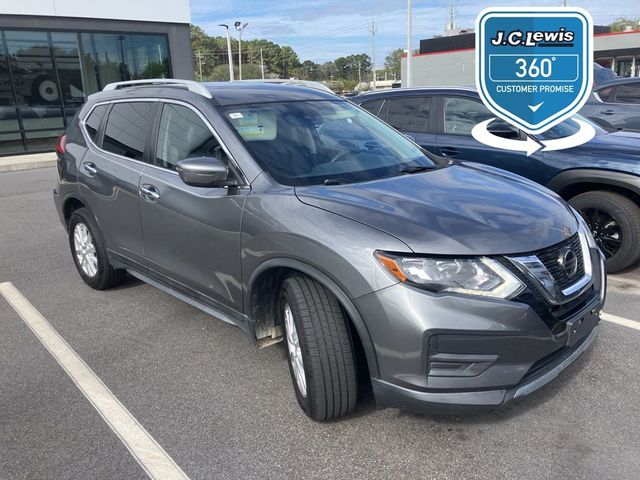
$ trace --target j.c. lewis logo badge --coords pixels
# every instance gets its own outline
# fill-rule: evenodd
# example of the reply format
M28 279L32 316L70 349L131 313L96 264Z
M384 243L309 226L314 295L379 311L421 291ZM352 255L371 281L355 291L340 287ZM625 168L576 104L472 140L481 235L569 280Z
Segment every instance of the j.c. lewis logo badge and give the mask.
M476 81L479 93L486 106L495 114L530 134L541 133L577 112L586 101L592 87L593 30L591 17L585 10L578 8L514 8L487 8L478 17L476 23Z

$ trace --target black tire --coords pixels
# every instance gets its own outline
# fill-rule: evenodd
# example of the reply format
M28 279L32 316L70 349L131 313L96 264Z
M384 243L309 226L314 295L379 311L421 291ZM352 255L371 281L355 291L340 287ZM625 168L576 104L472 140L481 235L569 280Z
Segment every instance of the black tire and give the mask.
M285 305L289 305L299 342L304 366L304 376L306 380L306 396L302 393L297 383L286 337L284 342L290 371L298 403L306 414L315 421L325 421L348 415L355 407L358 391L356 358L347 318L337 299L323 286L309 277L297 275L287 278L283 283L278 304L278 312L287 336L288 331L285 320Z
M611 217L617 224L616 229L620 243L619 248L615 250L611 248L613 244L603 246L596 234L596 240L607 258L607 272L612 273L620 271L630 266L640 259L640 207L627 197L616 193L605 191L592 191L575 196L568 201L570 205L583 215L592 231L597 231L602 222L597 222L596 212L602 212L603 218Z
M122 283L127 273L123 270L114 269L109 261L104 240L96 221L91 213L85 208L79 208L73 212L70 218L68 231L71 253L78 272L85 283L91 287L98 290L102 290L110 288ZM76 249L76 243L74 236L76 228L80 224L85 225L91 236L95 250L95 255L97 259L97 272L93 275L89 275L83 268L80 263Z

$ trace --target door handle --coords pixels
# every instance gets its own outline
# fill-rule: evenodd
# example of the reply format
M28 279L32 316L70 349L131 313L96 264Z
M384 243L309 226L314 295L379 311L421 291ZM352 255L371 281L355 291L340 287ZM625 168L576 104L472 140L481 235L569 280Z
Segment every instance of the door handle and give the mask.
M615 111L610 109L608 110L601 111L602 114L607 115L611 115L615 114Z
M449 157L457 155L461 153L460 151L452 147L442 147L440 150L442 156Z
M140 186L139 191L140 196L150 201L156 201L160 198L160 194L155 186L147 184L143 184L145 185Z
M82 164L83 171L84 170L91 176L98 174L98 170L93 162L86 162Z

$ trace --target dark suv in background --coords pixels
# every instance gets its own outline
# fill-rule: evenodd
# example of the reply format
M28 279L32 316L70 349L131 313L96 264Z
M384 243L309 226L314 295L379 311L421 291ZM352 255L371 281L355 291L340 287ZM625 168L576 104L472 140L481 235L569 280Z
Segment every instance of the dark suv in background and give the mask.
M545 151L543 147L529 157L523 152L495 148L479 142L472 137L471 130L477 124L495 116L483 104L474 88L456 87L438 88L424 88L386 90L357 96L353 101L407 135L419 145L431 152L456 160L477 162L506 170L530 179L556 192L582 214L599 246L607 258L608 272L616 272L634 265L640 258L640 133L620 131L612 132L595 125L596 136L588 143L567 150ZM531 136L536 142L568 136L578 131L578 124L569 119L541 135ZM493 134L507 138L525 140L528 135L503 121L497 119L488 126Z
M152 80L114 84L91 96L57 146L59 181L53 195L79 275L91 288L104 289L120 283L127 272L247 332L261 348L284 340L296 397L303 410L315 420L326 420L350 413L358 397L358 371L371 379L376 400L383 405L436 413L494 407L532 392L554 378L588 348L595 336L605 296L604 260L580 216L554 194L526 180L497 169L461 164L428 154L393 129L346 100L326 92L294 86L243 82L207 84L173 80Z

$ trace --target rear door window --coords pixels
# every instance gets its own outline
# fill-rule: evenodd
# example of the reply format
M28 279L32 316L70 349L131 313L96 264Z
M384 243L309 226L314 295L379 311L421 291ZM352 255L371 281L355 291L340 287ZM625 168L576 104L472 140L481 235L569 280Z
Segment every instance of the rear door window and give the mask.
M432 100L431 97L408 97L404 98L392 98L387 100L388 104L386 122L401 132L424 133L429 133L429 124Z
M446 97L444 100L444 133L446 134L471 136L472 129L478 124L490 118L495 117L480 101L468 98L460 97ZM494 133L507 138L515 138L519 137L519 130L501 119L497 118L489 124L488 129Z
M154 102L131 102L129 103L114 103L107 121L102 148L106 151L136 160L142 160L144 154L147 138L153 122Z

